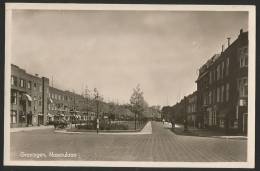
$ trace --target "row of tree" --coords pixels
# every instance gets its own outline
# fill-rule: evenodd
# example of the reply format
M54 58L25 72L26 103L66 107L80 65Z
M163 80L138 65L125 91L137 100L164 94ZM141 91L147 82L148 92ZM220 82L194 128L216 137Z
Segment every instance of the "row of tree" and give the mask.
M146 118L151 118L158 119L161 117L160 106L153 106L149 107L148 103L146 102L144 98L144 94L140 87L139 83L133 90L133 92L130 98L130 103L126 104L119 104L115 102L105 102L104 99L98 90L95 88L93 92L91 94L90 90L86 89L85 92L84 97L87 101L86 105L83 106L82 110L87 111L97 112L100 116L105 115L109 116L112 120L132 119L138 120Z

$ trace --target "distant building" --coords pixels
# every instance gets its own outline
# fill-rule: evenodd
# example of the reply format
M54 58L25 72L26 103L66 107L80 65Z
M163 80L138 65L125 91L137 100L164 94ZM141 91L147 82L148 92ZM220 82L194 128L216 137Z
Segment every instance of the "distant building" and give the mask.
M248 32L245 32L241 29L238 37L231 45L228 39L228 46L226 50L222 50L221 54L216 54L201 67L199 71L199 76L196 81L197 85L198 101L198 118L202 124L203 127L216 128L220 128L224 129L228 132L234 132L247 133L247 119L248 111L247 113L248 90Z
M187 96L187 110L186 108L187 116L187 120L189 125L195 127L199 127L200 123L199 124L199 120L197 120L197 91L196 91L191 94Z

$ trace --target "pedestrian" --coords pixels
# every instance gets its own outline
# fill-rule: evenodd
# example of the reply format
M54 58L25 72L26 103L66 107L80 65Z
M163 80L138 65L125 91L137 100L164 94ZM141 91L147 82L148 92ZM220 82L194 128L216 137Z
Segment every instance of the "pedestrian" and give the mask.
M175 123L174 119L171 120L172 128L173 130L175 127Z

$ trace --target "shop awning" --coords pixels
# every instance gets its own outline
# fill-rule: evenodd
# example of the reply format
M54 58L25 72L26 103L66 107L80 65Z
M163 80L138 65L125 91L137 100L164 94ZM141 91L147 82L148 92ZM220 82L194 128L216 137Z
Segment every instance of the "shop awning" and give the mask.
M32 101L32 97L28 94L23 94L23 97L27 98L28 101Z
M53 103L53 100L50 98L48 98L48 101L51 103Z
M40 116L43 116L43 114L41 113L37 114Z

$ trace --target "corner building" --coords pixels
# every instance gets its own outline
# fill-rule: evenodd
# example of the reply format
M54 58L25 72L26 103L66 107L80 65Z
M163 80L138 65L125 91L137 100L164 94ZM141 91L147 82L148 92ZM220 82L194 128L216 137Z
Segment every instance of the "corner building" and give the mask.
M28 74L25 70L20 68L18 66L11 64L11 91L10 93L11 97L10 110L11 108L10 115L10 127L20 127L41 125L45 125L47 120L47 97L49 89L49 79L44 77L39 77L37 74L35 75Z

